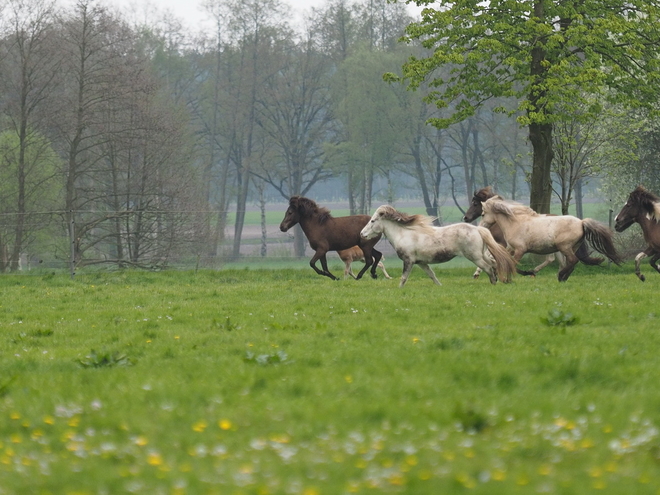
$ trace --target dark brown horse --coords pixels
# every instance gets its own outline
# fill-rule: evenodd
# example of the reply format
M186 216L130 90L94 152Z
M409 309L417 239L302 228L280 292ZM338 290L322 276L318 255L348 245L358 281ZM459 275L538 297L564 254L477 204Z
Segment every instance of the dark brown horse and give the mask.
M639 186L631 192L626 203L618 214L615 219L615 231L622 232L636 222L641 226L644 238L647 244L647 248L636 256L635 261L635 273L641 281L645 281L645 276L641 274L640 267L641 260L646 257L650 256L649 264L660 274L660 269L657 264L658 259L660 259L660 198L646 189L642 186Z
M463 218L464 221L470 223L483 215L483 210L482 203L496 195L491 186L488 186L475 191L469 207ZM600 265L604 260L603 258L590 256L586 243L581 243L575 254L579 261L587 265ZM522 275L534 276L542 269L553 261L556 255L561 256L561 253L554 253L547 256L545 261L530 271L526 271L518 269L517 272ZM500 227L498 224L494 224L490 227L491 233L497 242L506 247L507 243ZM479 276L475 271L475 278Z
M300 196L292 196L289 202L289 206L280 225L280 231L285 232L298 223L301 227L315 253L310 261L310 265L318 274L326 276L334 280L339 280L328 270L326 255L327 251L336 251L348 249L354 246L358 246L364 254L365 265L358 274L356 279L360 279L370 266L372 278L377 278L376 268L383 254L373 248L380 239L381 235L369 240L361 238L360 232L370 219L370 215L356 215L334 218L327 208L320 207L313 200ZM319 270L316 263L319 259L323 270Z

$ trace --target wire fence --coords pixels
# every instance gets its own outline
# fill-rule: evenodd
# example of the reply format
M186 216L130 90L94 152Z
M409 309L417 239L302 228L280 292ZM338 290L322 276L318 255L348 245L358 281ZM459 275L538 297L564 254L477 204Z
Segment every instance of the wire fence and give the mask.
M287 203L269 204L265 212L255 207L246 210L243 228L237 233L235 223L236 209L221 215L215 210L158 210L124 211L86 210L67 211L61 210L33 212L21 215L10 213L0 214L0 271L67 270L73 276L82 270L111 269L133 267L155 270L162 269L220 269L228 267L259 266L306 266L313 253L306 240L304 255L296 256L293 231L282 233L279 228ZM637 235L621 236L621 248L626 252L633 252L644 243ZM461 221L462 211L452 206L443 208L444 223ZM382 239L376 247L390 260L397 259L396 254L387 241ZM425 212L420 201L407 201L399 206L409 213ZM611 210L592 210L592 217L605 223L611 223ZM335 215L348 214L348 204L334 203L328 205ZM18 253L14 250L17 228L20 224L23 234L23 243ZM330 253L327 260L335 267L343 264L336 253Z

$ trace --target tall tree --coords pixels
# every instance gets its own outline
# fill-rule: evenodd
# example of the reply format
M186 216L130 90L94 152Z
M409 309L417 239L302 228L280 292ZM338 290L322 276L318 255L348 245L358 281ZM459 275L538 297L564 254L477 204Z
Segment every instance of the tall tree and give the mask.
M323 159L323 144L328 138L334 118L331 111L331 102L329 86L331 67L327 58L322 56L315 47L312 36L297 42L280 43L271 57L275 65L265 80L258 98L258 123L268 137L272 153L264 166L255 168L253 173L274 188L286 199L294 195L304 195L317 183L334 175L325 166ZM304 234L297 228L294 232L296 255L304 255Z
M411 58L403 67L403 75L413 88L430 79L435 90L426 97L447 112L445 116L432 120L433 125L444 127L471 117L484 101L494 97L509 97L510 103L497 109L516 116L521 125L527 126L532 149L531 206L539 212L549 212L551 193L551 165L553 157L552 131L554 123L573 119L571 105L557 106L563 102L586 103L585 96L600 93L607 87L606 97L632 106L647 105L656 100L660 77L659 32L660 1L656 0L560 0L539 0L475 2L471 0L446 1L414 0L417 5L423 7L421 22L409 24L405 39L410 42L418 40L431 52L427 57ZM451 69L438 77L436 69L447 66ZM590 107L589 117L599 113L600 107ZM399 79L392 74L387 74L388 79Z
M53 164L49 167L42 161L45 154L50 156L47 161L52 159L50 146L38 131L44 117L48 98L54 86L54 77L58 68L58 56L52 45L54 6L52 2L40 0L10 0L6 8L7 25L2 44L4 55L0 69L4 76L0 81L0 88L5 97L2 109L12 133L16 136L15 147L4 155L12 169L12 181L15 186L14 223L13 240L8 262L11 271L18 269L19 261L29 229L27 222L29 212L43 193L44 181L50 178Z

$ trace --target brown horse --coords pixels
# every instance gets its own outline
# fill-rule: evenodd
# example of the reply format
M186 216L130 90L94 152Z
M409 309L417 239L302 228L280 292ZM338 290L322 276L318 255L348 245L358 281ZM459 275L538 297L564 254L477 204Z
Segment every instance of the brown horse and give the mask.
M465 222L471 223L479 217L483 215L483 208L482 203L496 195L491 186L488 186L475 191L469 207L463 218ZM586 243L581 243L575 254L579 261L587 265L600 265L604 260L604 258L590 256ZM548 254L544 262L537 266L532 271L517 270L518 274L525 275L534 276L542 269L554 261L556 255L561 259L561 253ZM490 226L491 233L497 242L506 247L507 243L501 228L497 223ZM475 278L479 276L479 269L474 275Z
M658 259L660 259L660 198L646 189L642 186L639 186L631 192L626 203L618 214L615 219L615 231L622 232L636 222L641 226L644 238L647 244L647 248L636 256L635 261L635 273L641 281L645 281L645 276L641 274L640 267L641 260L646 257L650 256L649 264L660 274L660 269L657 264Z
M328 269L326 255L327 251L339 251L358 246L364 254L365 265L355 279L360 279L370 266L372 278L377 278L376 268L383 254L373 248L381 236L368 240L361 238L360 232L370 219L370 215L356 215L334 218L328 209L317 205L313 200L300 196L292 196L289 202L289 206L280 225L280 231L285 232L295 225L299 223L308 240L311 248L316 251L309 264L318 274L326 276L334 280L339 280ZM323 270L319 270L315 263L320 259Z

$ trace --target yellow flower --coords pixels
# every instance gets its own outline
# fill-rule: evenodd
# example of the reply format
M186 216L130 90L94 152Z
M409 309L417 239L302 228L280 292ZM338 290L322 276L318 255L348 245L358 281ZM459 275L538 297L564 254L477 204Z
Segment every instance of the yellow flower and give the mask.
M350 384L351 383L353 382L353 379L351 375L346 375L345 377L345 381Z
M232 422L228 419L221 419L218 423L219 427L223 430L228 430L232 428Z
M603 474L603 472L601 468L597 467L592 467L589 471L589 475L594 478L597 478L602 476Z
M51 416L46 416L43 418L43 422L50 425L53 425L55 422L54 418Z
M494 470L492 474L492 479L496 481L504 481L506 478L506 472L502 470Z
M14 411L10 413L10 418L14 420L17 420L21 418L20 413Z
M159 466L163 464L163 460L161 455L159 453L153 452L148 455L147 459L147 463L150 465L155 466Z
M143 436L139 436L135 438L134 443L139 446L144 446L148 444L148 440Z
M201 420L195 423L194 423L192 427L193 431L198 432L203 432L209 424L204 420Z

